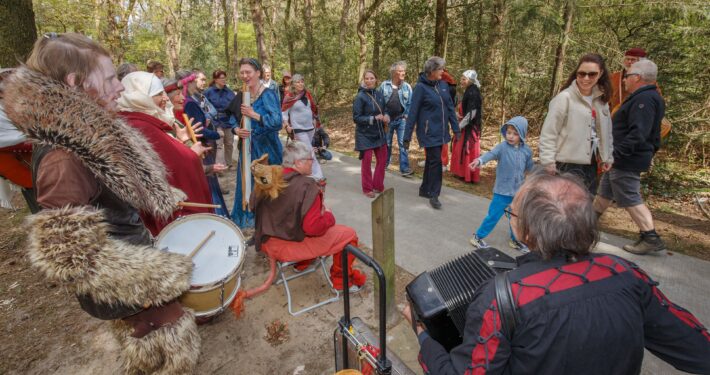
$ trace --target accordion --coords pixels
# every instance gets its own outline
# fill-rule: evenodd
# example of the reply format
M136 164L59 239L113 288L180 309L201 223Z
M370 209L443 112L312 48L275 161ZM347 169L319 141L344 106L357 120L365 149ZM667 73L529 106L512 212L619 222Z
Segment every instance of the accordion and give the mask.
M486 281L493 278L498 273L514 268L516 264L513 258L494 248L486 248L477 250L446 263L430 271L425 272L416 277L406 288L406 292L416 319L424 324L430 336L439 342L448 351L462 342L467 310L477 289Z

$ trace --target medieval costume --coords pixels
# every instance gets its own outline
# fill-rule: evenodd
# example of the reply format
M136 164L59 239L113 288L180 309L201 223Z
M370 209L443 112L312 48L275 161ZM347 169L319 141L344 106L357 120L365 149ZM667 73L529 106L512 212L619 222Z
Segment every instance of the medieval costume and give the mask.
M205 166L211 166L216 163L217 141L220 136L214 125L214 120L217 115L217 111L205 96L198 92L191 95L186 96L184 104L184 114L193 119L193 124L201 123L203 127L202 135L202 143L213 149L207 153L202 161ZM213 174L207 176L207 181L212 197L212 203L220 206L214 213L223 216L229 216L229 214L217 176Z
M163 86L154 74L143 72L135 72L127 75L122 82L126 89L118 101L119 115L123 117L130 126L138 130L152 146L153 150L157 152L166 169L169 184L187 194L187 201L197 203L211 203L212 199L199 156L180 141L169 134L174 131L171 125L174 121L172 110L172 106L164 110L158 107L152 100L151 96L158 95L163 91ZM153 236L157 236L163 228L178 216L183 216L195 213L211 213L212 209L193 207L185 207L167 220L161 220L146 213L142 215L143 221Z
M472 70L467 70L464 74L471 82L465 91L459 107L460 115L468 121L460 121L462 136L459 140L453 140L450 170L454 175L464 179L465 182L471 182L478 183L480 178L480 169L473 170L468 166L471 162L480 156L480 147L482 116L482 97L480 91L480 84L477 78L476 72ZM462 128L462 124L467 125Z
M336 224L334 216L323 204L323 194L316 181L290 168L283 168L283 178L288 185L275 198L266 194L253 194L250 203L256 213L255 244L257 251L263 251L270 257L282 262L291 261L304 261L306 268L311 260L319 256L333 255L333 264L330 270L330 277L334 287L340 290L344 288L342 279L341 252L346 245L358 246L358 238L353 228ZM348 274L351 285L362 286L366 280L366 275L352 268L355 257L348 254Z
M200 340L192 311L183 309L175 300L190 287L191 261L183 255L157 251L151 247L151 236L139 217L139 211L164 220L170 217L184 194L170 187L166 180L165 169L152 147L138 132L107 112L85 93L26 68L20 68L5 81L6 92L13 93L3 99L8 117L37 146L33 155L33 182L37 192L37 200L44 210L30 217L28 250L31 263L53 282L62 282L75 292L82 308L94 317L112 321L112 331L120 343L126 373L188 374L193 372L199 355Z
M253 97L250 104L255 112L261 116L261 121L251 120L251 160L255 160L268 153L269 164L276 165L282 163L282 145L278 135L282 127L281 107L276 94L273 90L267 89L261 86L261 92ZM232 220L241 228L249 228L254 226L254 213L244 209L242 201L244 195L242 189L242 154L240 153L237 171L234 204L231 215ZM240 108L242 103L242 93L239 93L230 104L228 111L237 117L238 121L242 122L242 116ZM242 141L240 140L239 144L241 149Z

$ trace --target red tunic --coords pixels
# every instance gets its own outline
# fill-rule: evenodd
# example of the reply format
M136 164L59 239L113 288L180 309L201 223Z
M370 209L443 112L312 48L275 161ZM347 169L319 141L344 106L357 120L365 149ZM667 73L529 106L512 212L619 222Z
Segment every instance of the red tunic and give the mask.
M130 126L140 131L156 152L165 166L167 174L167 178L170 185L184 192L187 196L187 201L197 203L212 203L211 196L200 158L189 148L167 133L172 130L171 126L152 116L137 112L120 112L119 114L124 118ZM162 221L143 213L142 218L146 226L155 237L164 227L178 217L196 213L212 213L212 209L187 207L179 211L166 221Z

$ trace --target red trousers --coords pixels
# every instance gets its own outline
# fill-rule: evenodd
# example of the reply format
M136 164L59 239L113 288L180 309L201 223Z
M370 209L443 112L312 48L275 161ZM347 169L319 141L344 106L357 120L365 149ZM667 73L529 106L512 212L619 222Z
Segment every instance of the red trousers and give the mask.
M384 191L384 179L388 153L386 144L385 144L377 148L367 150L363 152L363 157L361 161L361 167L362 189L365 194L376 190L381 192ZM373 178L373 174L371 165L373 153L376 158L376 163Z

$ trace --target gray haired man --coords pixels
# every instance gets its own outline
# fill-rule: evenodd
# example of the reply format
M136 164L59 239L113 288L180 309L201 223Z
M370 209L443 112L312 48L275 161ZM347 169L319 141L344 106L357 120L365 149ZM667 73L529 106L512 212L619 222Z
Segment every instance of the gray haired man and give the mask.
M651 252L665 250L665 245L655 230L651 213L644 203L640 194L640 174L649 170L653 157L660 147L661 142L660 127L665 111L665 104L656 87L657 65L650 60L640 60L632 65L623 76L625 88L630 94L613 117L613 128L614 163L611 169L603 175L597 197L594 202L594 208L599 216L616 200L617 205L627 211L640 230L640 239L633 244L625 245L622 249L635 254L646 254Z
M408 151L403 145L403 140L406 122L410 107L412 95L412 88L405 80L407 64L403 61L399 61L392 64L390 68L390 73L391 79L383 81L378 90L382 92L391 120L386 139L388 151L387 162L388 166L392 153L392 146L394 134L396 131L398 139L400 170L403 176L410 176L413 172L409 165L408 155Z

